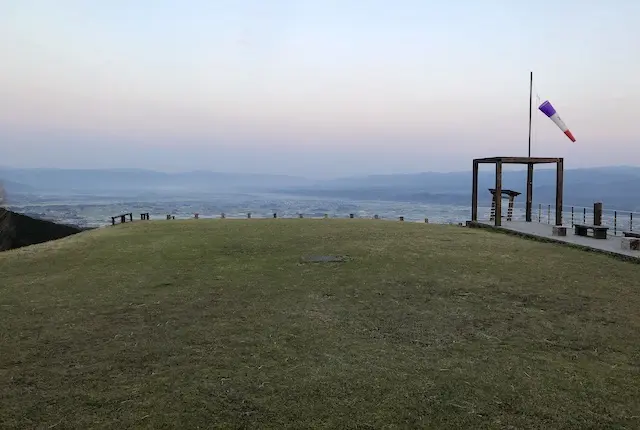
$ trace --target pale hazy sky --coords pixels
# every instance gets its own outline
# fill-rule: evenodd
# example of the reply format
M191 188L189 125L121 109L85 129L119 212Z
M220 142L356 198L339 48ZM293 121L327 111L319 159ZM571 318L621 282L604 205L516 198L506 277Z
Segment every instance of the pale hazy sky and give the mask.
M535 91L533 156L564 156L569 167L624 164L640 166L640 0L535 0L439 0L107 0L0 0L0 165L66 167L136 167L169 170L199 169L335 176L345 174L469 170L473 156L527 155L529 70L533 70ZM536 107L549 98L578 140L573 144Z

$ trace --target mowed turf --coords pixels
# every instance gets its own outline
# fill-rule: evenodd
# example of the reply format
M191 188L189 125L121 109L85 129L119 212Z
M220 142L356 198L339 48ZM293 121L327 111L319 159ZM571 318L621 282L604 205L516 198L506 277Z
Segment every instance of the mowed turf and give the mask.
M83 233L64 239L0 254L0 427L5 428L448 428L640 428L640 266L592 253L475 229L373 220L295 220L206 220L137 222ZM348 255L348 261L340 263L302 263L305 255Z

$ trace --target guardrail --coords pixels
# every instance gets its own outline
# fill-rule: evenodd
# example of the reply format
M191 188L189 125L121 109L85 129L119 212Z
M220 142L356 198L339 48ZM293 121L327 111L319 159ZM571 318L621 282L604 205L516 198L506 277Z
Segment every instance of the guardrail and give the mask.
M601 224L610 228L610 234L617 235L621 235L625 231L640 231L640 212L620 210L607 210L605 207L602 211ZM594 207L589 208L583 206L563 205L562 210L562 214L563 224L573 226L576 224L594 224ZM537 204L537 221L549 224L555 223L555 205L547 204Z

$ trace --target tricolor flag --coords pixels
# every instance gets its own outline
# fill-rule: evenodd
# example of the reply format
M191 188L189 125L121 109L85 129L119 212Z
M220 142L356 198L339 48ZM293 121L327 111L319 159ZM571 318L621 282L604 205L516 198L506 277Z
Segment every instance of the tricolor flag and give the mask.
M564 133L572 142L575 142L576 140L569 129L557 113L555 109L548 100L539 105L539 110L541 111L555 123Z

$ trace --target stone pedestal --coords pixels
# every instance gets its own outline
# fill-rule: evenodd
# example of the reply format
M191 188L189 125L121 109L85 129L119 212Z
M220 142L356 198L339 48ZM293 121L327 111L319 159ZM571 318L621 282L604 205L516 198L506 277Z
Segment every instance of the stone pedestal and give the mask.
M563 226L553 226L552 233L553 236L566 236L567 234L567 227Z
M622 238L621 239L621 249L625 250L629 250L640 251L640 238L624 237Z

